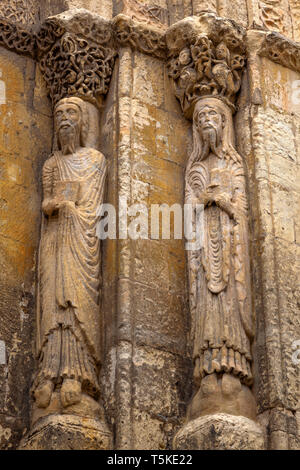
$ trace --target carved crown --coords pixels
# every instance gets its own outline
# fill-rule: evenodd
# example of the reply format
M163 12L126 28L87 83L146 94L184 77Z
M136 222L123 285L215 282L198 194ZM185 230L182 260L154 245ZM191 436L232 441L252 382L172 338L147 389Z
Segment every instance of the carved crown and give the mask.
M223 101L235 111L236 96L240 88L242 72L245 65L246 53L245 38L246 32L242 27L231 20L219 17L211 12L203 12L198 16L189 17L171 26L166 33L166 39L169 52L168 69L170 77L174 80L175 93L180 102L183 111L187 117L191 118L195 104L200 98L212 96Z

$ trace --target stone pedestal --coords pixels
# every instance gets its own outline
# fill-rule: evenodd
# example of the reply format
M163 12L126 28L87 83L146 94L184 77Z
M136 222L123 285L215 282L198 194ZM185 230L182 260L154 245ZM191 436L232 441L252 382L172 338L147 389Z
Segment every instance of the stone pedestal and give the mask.
M203 416L191 421L182 428L176 435L173 442L173 448L177 450L263 450L265 446L263 434L258 424L251 420L242 416L235 416L221 413L219 414Z
M19 448L21 450L108 450L112 448L112 436L106 425L97 419L80 417L75 415L51 415L37 421L37 422L30 432L22 441Z

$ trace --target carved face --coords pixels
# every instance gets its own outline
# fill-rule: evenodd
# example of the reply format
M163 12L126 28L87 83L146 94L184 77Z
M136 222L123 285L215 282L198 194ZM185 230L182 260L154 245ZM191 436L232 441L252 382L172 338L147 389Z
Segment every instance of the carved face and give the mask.
M221 43L217 46L216 51L216 55L217 59L222 60L228 60L228 57L229 53L228 49L224 43Z
M191 61L191 54L189 49L187 48L186 48L182 50L179 55L179 63L184 66L184 65L188 65Z
M203 136L208 133L212 131L212 130L216 132L217 136L220 138L222 134L223 126L223 116L211 106L205 105L204 107L200 108L198 113L195 118L198 129Z
M196 78L197 78L195 70L191 68L185 68L180 75L180 77L179 86L182 88L186 87L190 84L192 84L196 82Z
M62 146L66 144L79 138L80 134L82 120L81 111L79 107L75 104L70 102L71 103L65 103L58 105L55 111L55 125L59 140Z

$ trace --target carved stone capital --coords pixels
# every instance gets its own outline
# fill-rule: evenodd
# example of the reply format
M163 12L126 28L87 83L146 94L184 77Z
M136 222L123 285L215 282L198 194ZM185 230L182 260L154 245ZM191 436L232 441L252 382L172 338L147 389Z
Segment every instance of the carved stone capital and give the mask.
M300 73L300 43L293 42L280 34L275 32L265 33L265 38L263 42L260 50L259 55L267 58L276 63Z
M166 50L166 45L164 33L158 26L138 22L127 16L119 13L112 21L115 37L119 46L126 47L130 47L146 54L149 54L160 59L165 59L167 55Z
M80 97L100 107L102 103L102 98L108 91L116 54L114 43L113 33L110 22L99 16L91 13L86 10L81 9L69 11L46 20L36 37L40 67L54 105L62 98L73 96Z
M221 99L234 110L236 97L241 85L241 77L245 64L246 54L245 29L231 20L219 17L211 12L204 12L197 16L189 17L172 25L166 33L166 40L169 53L168 67L170 76L174 81L175 93L180 102L186 117L191 118L194 106L199 98L210 96Z

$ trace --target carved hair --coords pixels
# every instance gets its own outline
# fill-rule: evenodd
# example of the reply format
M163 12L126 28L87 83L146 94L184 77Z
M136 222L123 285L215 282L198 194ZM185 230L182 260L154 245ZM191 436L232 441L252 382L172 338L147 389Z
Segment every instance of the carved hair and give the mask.
M54 111L54 116L58 107L64 104L72 104L78 107L80 111L81 115L81 123L80 142L81 146L85 148L87 142L89 126L89 114L87 106L84 100L80 98L76 97L69 97L59 100L55 106ZM60 148L59 140L57 134L56 137L57 147Z
M210 106L220 114L222 115L224 124L222 140L222 151L225 157L232 159L235 162L242 164L242 159L235 149L235 144L233 122L231 109L220 99L209 97L198 100L195 106L193 118L193 150L187 166L187 173L195 161L200 161L203 148L203 143L201 135L200 135L197 123L196 116L199 113L200 109L206 106Z

